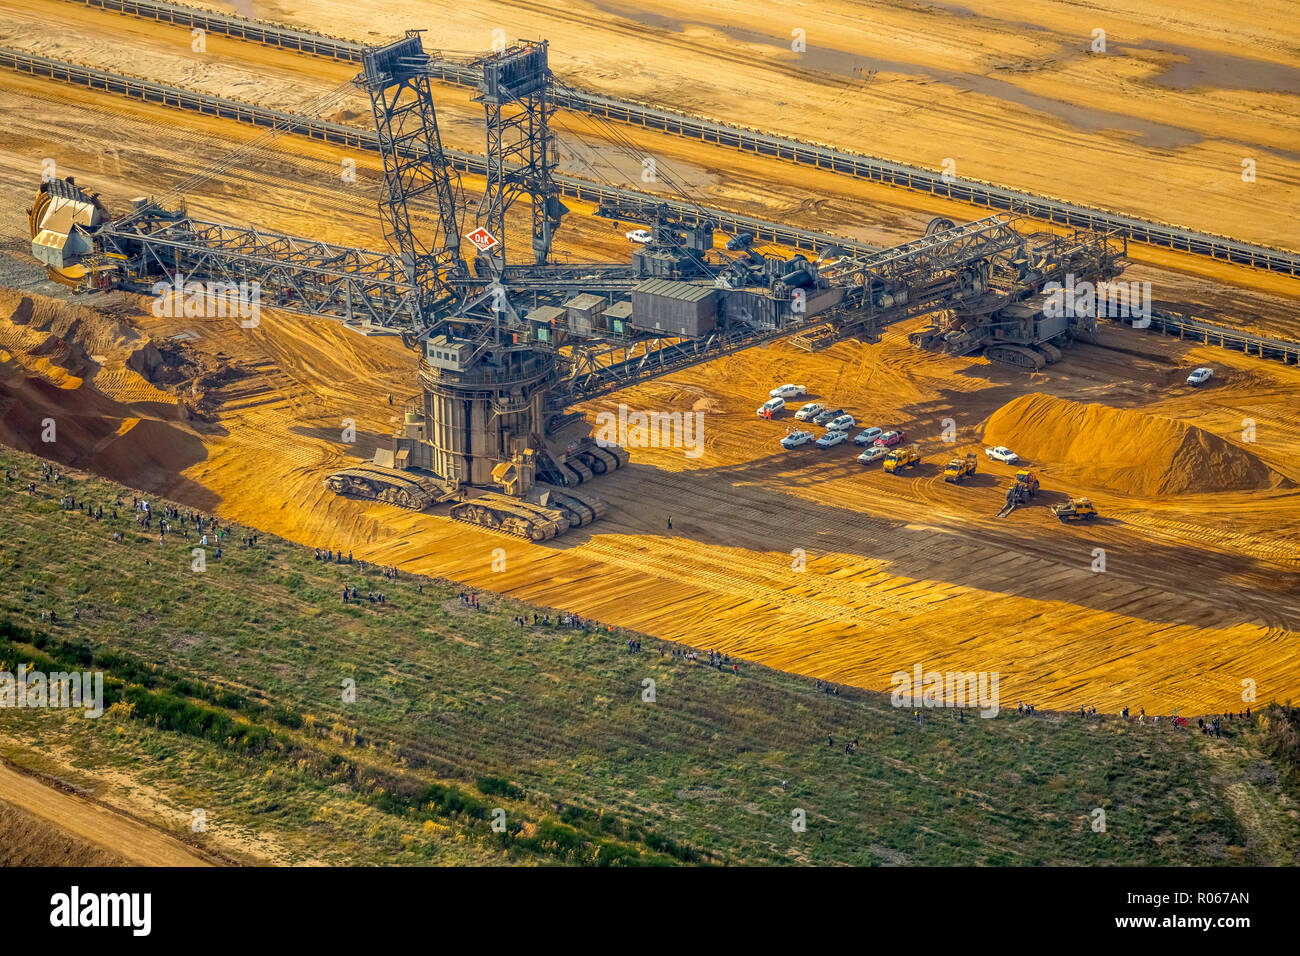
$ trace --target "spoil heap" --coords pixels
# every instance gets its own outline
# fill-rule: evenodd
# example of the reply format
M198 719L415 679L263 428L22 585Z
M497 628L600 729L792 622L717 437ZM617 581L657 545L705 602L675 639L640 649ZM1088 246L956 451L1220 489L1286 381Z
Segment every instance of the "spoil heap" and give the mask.
M1287 482L1249 451L1200 428L1153 414L1096 404L1075 402L1038 392L1017 398L994 412L985 423L984 438L987 445L1007 445L1036 464L1064 466L1081 482L1128 494L1151 496L1260 489L1280 486Z

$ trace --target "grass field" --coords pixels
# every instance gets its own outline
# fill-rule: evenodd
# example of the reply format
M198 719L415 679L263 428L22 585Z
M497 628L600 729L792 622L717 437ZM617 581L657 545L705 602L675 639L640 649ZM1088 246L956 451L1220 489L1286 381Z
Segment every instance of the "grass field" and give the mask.
M3 450L0 465L17 476L0 487L0 661L10 670L27 661L44 670L95 669L106 671L110 712L96 721L63 711L0 711L0 755L32 771L63 778L232 862L410 863L797 864L1256 864L1296 862L1297 815L1253 723L1232 721L1222 739L1119 720L1048 714L1022 718L1007 701L996 720L933 709L919 722L883 695L819 689L813 681L742 663L739 675L676 658L647 638L640 653L629 652L623 631L531 625L533 613L557 613L481 595L481 610L466 607L453 584L316 561L312 551L263 535L253 549L240 543L249 530L230 527L220 560L209 545L204 572L191 570L196 535L146 533L134 523L131 491L87 475L42 482L39 459ZM64 494L106 510L104 520L60 508ZM340 601L344 583L360 588L360 604ZM203 810L206 831L189 832L195 809ZM1107 812L1104 833L1092 829L1097 808ZM356 701L344 703L344 681L355 681ZM645 680L655 681L655 702L642 700ZM797 810L807 815L804 833L791 826ZM365 600L368 590L385 592L383 605Z

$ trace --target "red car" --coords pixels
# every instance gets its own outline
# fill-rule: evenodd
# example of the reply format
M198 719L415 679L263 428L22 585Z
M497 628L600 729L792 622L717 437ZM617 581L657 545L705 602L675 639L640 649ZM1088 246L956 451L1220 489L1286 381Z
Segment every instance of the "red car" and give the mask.
M898 444L906 439L906 432L902 430L896 430L887 432L874 441L874 445L885 447L890 447Z

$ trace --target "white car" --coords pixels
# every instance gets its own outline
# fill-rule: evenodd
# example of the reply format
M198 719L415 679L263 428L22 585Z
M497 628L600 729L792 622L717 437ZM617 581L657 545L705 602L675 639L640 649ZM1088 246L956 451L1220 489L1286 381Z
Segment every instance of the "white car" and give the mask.
M772 389L768 394L774 398L778 397L786 399L803 396L807 394L806 386L790 384L785 384Z
M813 433L808 431L797 430L788 434L780 440L780 444L787 450L795 448L808 443L814 439Z
M828 431L847 431L855 426L855 422L852 416L848 414L843 414L827 422L826 427Z
M653 241L653 236L647 229L636 229L626 233L625 237L632 242L642 244L647 244Z
M1212 369L1205 367L1201 367L1194 370L1188 377L1186 381L1188 385L1198 386L1208 381L1212 376Z
M785 400L779 397L775 397L766 402L758 408L756 414L760 417L769 418L785 408Z
M1005 463L1012 464L1019 461L1018 455L1005 446L998 446L985 449L986 456L993 460Z
M883 429L876 427L868 427L857 435L854 439L855 444L862 445L870 445L883 434Z
M882 460L889 454L889 450L882 446L872 446L863 451L860 455L857 456L857 461L863 464L869 464L876 461Z
M824 449L833 447L848 440L848 433L844 431L831 431L819 438L816 443L819 447Z
M808 421L818 414L825 410L825 404L814 402L803 405L795 414L795 418L801 421Z

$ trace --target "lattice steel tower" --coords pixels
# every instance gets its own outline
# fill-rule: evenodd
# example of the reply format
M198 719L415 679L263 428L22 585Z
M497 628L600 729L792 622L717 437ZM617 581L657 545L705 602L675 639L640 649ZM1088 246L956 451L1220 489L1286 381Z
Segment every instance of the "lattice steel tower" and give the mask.
M532 205L532 247L535 264L544 264L548 259L554 232L567 209L560 202L552 177L555 166L549 122L554 110L554 79L548 64L548 42L521 42L474 62L483 72L476 99L484 103L486 120L487 188L477 218L501 243L484 255L497 275L505 265L505 212L520 195L528 194Z
M429 58L422 48L420 31L409 30L404 38L365 53L361 83L369 93L385 167L383 189L379 204L387 238L402 257L408 280L416 287L420 314L426 316L455 304L458 296L445 279L450 275L468 275L468 269L460 252L459 177L443 150L428 76ZM437 220L430 236L412 226L411 206L430 193L437 207Z

